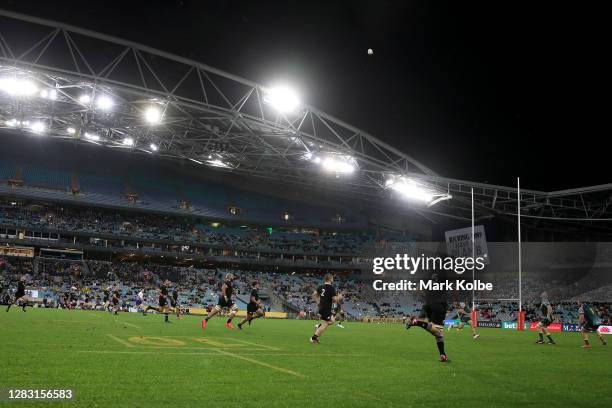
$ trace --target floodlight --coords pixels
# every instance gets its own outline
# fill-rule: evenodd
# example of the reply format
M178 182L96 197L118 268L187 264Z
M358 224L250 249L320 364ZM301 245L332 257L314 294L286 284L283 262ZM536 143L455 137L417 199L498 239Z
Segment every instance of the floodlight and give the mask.
M162 113L160 109L158 107L154 106L150 106L145 110L144 115L145 121L150 124L157 124L161 122L162 117Z
M87 132L86 131L84 135L86 139L94 141L98 141L100 140L100 136L99 135Z
M31 130L36 133L44 133L46 129L44 122L38 121L31 124L30 127Z
M300 104L297 94L290 88L283 86L278 86L266 90L263 99L267 103L280 112L285 113L291 112L296 110Z
M397 192L398 194L407 199L426 203L431 206L441 201L451 199L452 195L437 192L430 188L421 184L414 180L403 177L394 176L386 180L385 187Z
M16 127L20 125L20 121L16 119L11 119L5 122L7 126L12 127Z
M89 104L91 100L91 98L89 94L83 94L78 98L79 102L85 105Z
M122 144L125 146L133 146L134 144L134 140L131 138L130 137L126 137L125 139L124 137Z
M151 143L150 145L150 149L153 151L158 151L158 147L155 143Z
M213 159L211 160L207 160L206 163L211 166L213 167L226 168L230 168L231 166L227 163L226 163L219 159Z
M109 96L105 95L102 95L96 98L96 105L99 109L103 110L107 110L111 109L114 104L114 102Z
M22 79L5 77L6 78L0 78L0 90L5 92L12 96L29 96L37 92L38 88L32 81L26 79Z
M350 159L342 159L338 157L329 156L320 161L323 168L331 172L347 174L353 173L355 169L354 165Z
M57 91L54 89L43 89L40 93L40 97L42 97L44 99L56 100L57 98Z
M67 133L72 135L76 133L76 129L72 127L68 127L66 130Z

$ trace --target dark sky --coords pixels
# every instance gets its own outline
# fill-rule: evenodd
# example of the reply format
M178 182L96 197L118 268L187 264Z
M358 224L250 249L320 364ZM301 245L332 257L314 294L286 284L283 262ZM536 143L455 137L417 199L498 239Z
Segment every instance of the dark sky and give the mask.
M523 187L550 190L611 182L607 144L610 139L609 122L610 95L609 28L605 11L588 4L548 2L459 2L355 0L337 1L180 1L1 1L3 8L60 21L139 42L194 59L266 85L281 81L295 84L304 101L365 130L414 157L444 176L511 185L521 176ZM368 47L375 50L374 56L367 56Z

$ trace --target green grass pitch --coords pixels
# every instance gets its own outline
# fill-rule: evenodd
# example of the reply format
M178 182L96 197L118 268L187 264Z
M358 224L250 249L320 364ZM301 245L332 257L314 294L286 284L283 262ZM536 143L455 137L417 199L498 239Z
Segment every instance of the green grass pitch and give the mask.
M333 326L322 336L319 346L308 343L315 322L259 319L241 332L224 328L224 318L213 318L204 332L198 318L192 315L165 325L160 315L121 314L117 316L104 312L29 309L24 314L19 307L8 312L0 311L0 388L72 388L75 392L75 401L70 403L42 402L37 406L132 407L407 407L439 407L594 406L611 407L612 400L612 346L604 347L591 335L592 349L583 351L578 333L556 333L557 346L535 345L537 334L496 329L482 329L480 340L472 340L469 330L447 333L446 350L453 362L447 364L439 363L436 347L432 337L417 326L406 331L402 325L349 323L344 330ZM0 402L0 406L33 406L37 404Z

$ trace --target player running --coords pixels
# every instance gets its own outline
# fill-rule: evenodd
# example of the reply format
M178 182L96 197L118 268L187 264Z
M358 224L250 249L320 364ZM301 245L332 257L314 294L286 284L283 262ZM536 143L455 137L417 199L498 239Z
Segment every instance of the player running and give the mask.
M422 328L434 336L439 353L439 362L451 362L445 352L444 337L443 330L447 309L446 293L443 291L425 291L425 301L418 317L411 317L405 325L406 329L410 329L414 325ZM429 279L435 282L443 282L444 280L439 273L433 273Z
M202 329L206 329L206 326L209 319L218 314L225 308L230 310L229 317L225 325L228 328L232 330L236 328L232 325L232 320L235 316L238 310L232 298L233 290L233 283L235 279L235 275L232 273L228 273L222 286L220 295L218 299L218 303L204 320L202 320Z
M142 312L143 316L146 316L146 312L143 304L145 296L145 290L146 289L142 288L137 295L136 301L136 305L137 309L138 310L142 309Z
M178 302L178 298L179 294L177 288L174 288L172 292L171 299L170 297L171 306L174 310L176 314L177 319L180 320L182 319L180 315L180 306Z
M165 315L164 321L170 324L168 316L170 312L170 309L168 305L168 291L167 284L170 282L166 281L161 284L158 290L158 307L151 306L147 306L144 310L145 313L150 310L154 310Z
M477 339L481 336L477 332L476 326L472 321L470 309L466 305L464 302L454 304L457 310L457 317L460 322L457 326L454 325L449 328L456 328L458 332L463 329L466 323L470 324L472 333L473 339Z
M319 338L328 327L334 323L334 317L332 313L332 306L334 302L337 303L342 299L342 294L337 294L333 284L333 274L326 274L324 278L324 284L319 286L316 291L313 292L313 300L318 304L320 318L320 322L316 327L314 335L310 339L311 344L319 344Z
M14 297L14 300L8 304L6 312L9 312L11 306L17 303L21 303L23 312L26 312L26 307L28 303L26 298L25 289L25 280L27 279L23 275L19 280L17 286L17 290Z
M109 286L103 290L103 301L104 309L110 312L110 297L111 287Z
M536 326L538 331L539 339L535 344L545 344L544 339L544 334L546 335L548 340L547 344L556 344L552 338L549 331L547 329L549 325L553 322L553 308L548 299L547 291L541 294L541 302L539 308L540 314L542 315L539 321Z
M252 320L263 317L265 313L263 309L263 306L259 298L258 292L260 288L260 285L258 281L254 281L252 285L250 296L250 300L247 306L247 316L237 325L238 329L242 330L242 325L246 323L250 326Z
M118 313L120 300L120 296L119 289L117 288L113 291L112 298L112 303L113 305L112 310L114 311L114 315L117 315Z
M589 344L588 332L595 332L602 343L605 347L607 344L602 334L597 330L602 323L600 316L598 315L590 304L584 302L578 301L579 311L579 324L581 328L581 334L583 338L584 344L582 347L589 349L593 347Z

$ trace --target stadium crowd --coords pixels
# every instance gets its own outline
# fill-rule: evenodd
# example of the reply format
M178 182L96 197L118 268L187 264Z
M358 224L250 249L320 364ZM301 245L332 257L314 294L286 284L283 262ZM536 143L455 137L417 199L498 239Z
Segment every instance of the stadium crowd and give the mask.
M37 290L39 302L46 307L66 307L67 300L80 308L102 309L103 289L110 287L121 292L121 308L126 311L135 306L137 293L143 288L147 289L144 304L156 304L156 289L158 282L169 280L179 293L179 304L185 308L211 308L216 304L219 288L225 275L230 272L236 274L237 304L243 309L246 305L251 284L258 280L261 284L268 311L291 311L298 315L313 316L317 309L311 295L321 281L321 276L304 273L287 273L219 268L202 268L134 262L110 262L93 260L73 261L38 257L33 260L12 261L8 258L0 258L0 271L3 290L0 299L6 301L19 278L26 274L29 288ZM418 294L407 292L376 292L368 283L343 276L336 276L335 285L345 295L344 309L350 319L361 319L365 317L404 317L418 314L422 304ZM513 301L487 301L476 304L480 320L487 321L516 321L519 303ZM570 298L554 298L554 322L575 322L578 316L575 300L580 299L590 301L601 298L590 298L590 291ZM612 305L608 302L594 302L595 306L606 324L612 323ZM532 300L524 303L527 320L536 319L538 301ZM540 285L534 292L543 292L545 283L532 280L529 285ZM448 319L457 314L453 302L449 302ZM609 297L612 286L607 287Z

